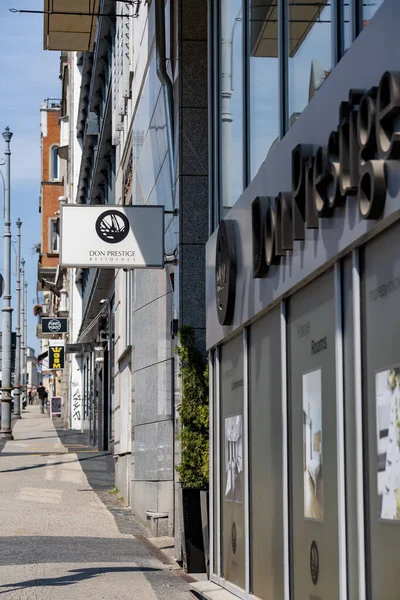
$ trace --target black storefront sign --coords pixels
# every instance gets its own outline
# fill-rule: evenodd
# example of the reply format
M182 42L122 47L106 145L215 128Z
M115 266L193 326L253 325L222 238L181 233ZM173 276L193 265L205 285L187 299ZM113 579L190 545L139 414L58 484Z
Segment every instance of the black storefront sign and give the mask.
M60 344L56 346L49 346L49 369L54 370L59 370L64 369L65 354L65 350L64 346Z
M386 176L386 161L400 160L400 127L398 121L400 110L400 72L388 72L383 74L378 86L367 90L350 89L348 100L340 104L338 128L329 135L326 145L316 148L308 144L298 144L292 151L292 172L291 191L282 191L276 197L258 196L253 200L252 209L253 278L267 278L271 267L277 267L287 252L293 251L294 240L304 241L306 229L318 229L322 218L331 218L337 208L341 208L350 197L357 203L361 219L378 220L384 212L387 187ZM233 221L226 220L220 223L216 251L216 304L220 325L231 325L233 320L236 290L236 263Z
M48 317L43 317L41 321L42 329L42 333L51 334L68 333L68 318Z

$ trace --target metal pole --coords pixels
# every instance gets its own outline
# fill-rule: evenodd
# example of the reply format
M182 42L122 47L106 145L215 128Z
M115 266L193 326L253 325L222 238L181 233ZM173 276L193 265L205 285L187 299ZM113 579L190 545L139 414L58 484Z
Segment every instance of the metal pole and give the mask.
M17 227L17 254L16 277L16 351L15 370L14 393L14 416L20 419L21 415L21 278L20 280L21 274L21 228L22 222L19 218L16 223Z
M11 232L10 209L10 159L11 155L10 142L13 135L8 126L3 133L3 137L6 143L5 158L5 178L4 215L4 290L2 314L2 391L1 421L0 438L13 439L11 428L11 407L12 397L11 392L12 388L11 381L11 363L12 321L11 294Z
M22 396L21 401L21 405L23 404L24 382L24 370L25 342L24 328L25 318L25 296L24 292L25 282L25 261L22 257L21 262L21 281L20 285L22 293L21 312L21 332L20 363L20 371L21 375L20 379L21 385L21 394Z
M27 307L27 290L28 284L25 280L24 285L24 300L25 312L23 325L24 339L24 353L22 356L23 374L23 378L25 398L26 404L28 400L28 391L27 387L28 383L27 378L27 359L28 351L27 328L27 316L28 312Z

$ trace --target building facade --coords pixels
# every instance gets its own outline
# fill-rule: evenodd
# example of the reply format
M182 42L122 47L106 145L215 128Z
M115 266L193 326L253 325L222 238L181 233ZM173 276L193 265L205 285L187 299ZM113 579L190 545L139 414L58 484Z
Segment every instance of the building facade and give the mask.
M138 5L103 0L92 33L83 41L84 34L70 46L66 34L75 27L73 18L65 21L66 30L58 23L58 31L53 31L51 17L45 45L48 49L69 50L62 77L62 106L69 121L69 150L65 151L64 195L66 202L81 205L156 205L165 206L164 240L166 267L162 270L130 270L87 267L68 270L69 292L69 330L67 348L70 373L69 384L70 408L74 405L74 392L77 388L82 401L81 418L75 421L71 412L71 426L87 430L92 444L101 449L113 449L116 465L116 486L136 517L150 527L155 535L176 535L179 555L178 480L175 466L179 460L178 442L180 391L179 366L173 354L180 325L193 326L200 347L205 351L205 244L208 234L208 124L207 91L207 13L194 1L175 3L155 1Z
M284 1L259 5L233 0L219 0L210 11L211 51L211 173L210 201L213 232L207 244L207 348L210 354L210 416L211 424L210 583L197 585L207 598L222 588L233 597L264 599L391 599L397 595L397 564L392 558L399 545L398 409L400 348L393 333L400 324L398 315L399 263L399 155L396 148L400 102L396 23L400 15L400 7L396 1L315 3Z
M62 282L62 273L59 268L59 215L60 199L63 195L63 184L60 161L60 133L61 99L49 98L44 101L40 109L41 121L41 185L39 205L39 211L41 215L41 241L37 248L39 253L38 264L38 283L37 304L34 310L38 317L37 336L41 341L41 350L39 357L41 377L49 391L49 395L65 395L62 385L62 374L48 368L49 339L57 336L42 333L41 317L57 317L62 297L60 291L63 287Z

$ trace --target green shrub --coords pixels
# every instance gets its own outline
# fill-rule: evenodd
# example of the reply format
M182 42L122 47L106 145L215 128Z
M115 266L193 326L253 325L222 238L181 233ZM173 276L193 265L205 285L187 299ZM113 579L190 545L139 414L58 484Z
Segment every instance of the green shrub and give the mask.
M209 413L208 390L208 364L205 358L196 346L194 331L191 327L184 326L178 332L180 345L176 347L175 351L180 360L180 375L182 382L182 399L179 413L182 429L178 437L181 443L181 464L175 468L180 474L182 486L186 488L208 489L209 477Z

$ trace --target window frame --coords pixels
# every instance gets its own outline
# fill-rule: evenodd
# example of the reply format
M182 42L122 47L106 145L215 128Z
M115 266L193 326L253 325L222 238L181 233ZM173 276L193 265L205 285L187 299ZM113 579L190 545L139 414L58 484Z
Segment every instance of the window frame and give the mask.
M221 0L214 3L210 3L208 13L209 49L208 53L209 81L209 164L209 234L211 235L223 218L221 166L221 131L220 114L221 110L220 57L220 32L221 28L220 19ZM279 69L280 138L283 138L289 128L288 76L289 12L289 0L277 0L279 19L278 29ZM332 10L331 26L332 30L332 67L333 69L345 53L345 44L344 1L348 1L350 5L351 21L351 38L352 44L362 29L361 17L362 13L362 0L329 0ZM243 0L243 11L242 30L244 47L243 58L243 75L242 84L244 88L243 101L244 130L243 135L244 177L244 190L251 182L250 171L250 125L248 117L250 108L249 87L249 73L250 65L248 23L249 15L249 0Z
M48 254L54 255L58 255L60 250L60 237L57 231L57 224L58 218L56 217L49 217L48 220ZM52 242L53 236L53 224L55 224L55 230L57 246L56 251L53 247Z
M49 176L50 174L49 181L60 181L60 160L58 154L59 144L52 144L49 148ZM57 177L54 177L55 171L55 165L57 169L56 173ZM57 157L56 163L54 159L55 157L55 153Z

